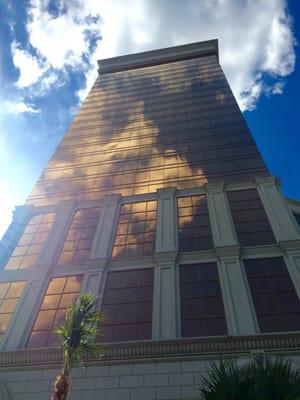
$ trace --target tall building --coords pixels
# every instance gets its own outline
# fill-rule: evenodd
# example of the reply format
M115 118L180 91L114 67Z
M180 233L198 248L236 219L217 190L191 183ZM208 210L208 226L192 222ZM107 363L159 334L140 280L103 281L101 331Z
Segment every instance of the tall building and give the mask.
M87 359L86 368L74 369L70 400L113 399L197 399L199 385L212 360L235 357L238 363L257 357L291 356L295 365L300 365L300 204L282 196L277 179L271 176L244 120L218 61L218 42L213 40L99 61L98 78L25 204L16 208L13 221L2 241L0 284L0 328L1 348L0 397L7 400L48 399L60 360L52 328L63 319L66 309L81 292L89 292L99 297L99 307L106 315L102 328L106 352L103 360Z

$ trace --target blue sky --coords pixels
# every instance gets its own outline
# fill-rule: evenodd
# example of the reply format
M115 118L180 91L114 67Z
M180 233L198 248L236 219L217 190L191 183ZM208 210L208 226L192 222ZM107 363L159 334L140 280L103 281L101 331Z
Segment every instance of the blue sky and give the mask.
M78 107L97 75L97 59L210 39L218 38L221 64L257 143L271 172L282 179L284 193L289 197L300 200L299 178L300 174L299 151L300 146L299 119L300 103L298 93L300 85L299 51L300 33L300 2L296 0L232 0L121 0L0 0L0 215L0 237L8 226L14 206L23 204L74 115Z

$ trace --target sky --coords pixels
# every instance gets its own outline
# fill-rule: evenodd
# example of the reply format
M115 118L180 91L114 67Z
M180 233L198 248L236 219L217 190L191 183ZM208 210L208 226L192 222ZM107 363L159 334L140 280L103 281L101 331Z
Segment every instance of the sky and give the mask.
M300 103L298 94L300 86L299 46L300 40L300 0L294 0L60 0L0 0L0 239L9 225L14 207L23 204L97 76L97 60L126 54L218 38L221 64L240 107L271 173L281 179L283 192L287 197L300 200L300 140L299 123Z

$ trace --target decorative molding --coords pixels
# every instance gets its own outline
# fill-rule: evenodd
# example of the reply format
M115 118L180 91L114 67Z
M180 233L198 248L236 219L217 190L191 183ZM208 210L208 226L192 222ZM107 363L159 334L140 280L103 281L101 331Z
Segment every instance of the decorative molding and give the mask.
M215 246L215 252L218 258L219 257L233 257L235 258L240 256L241 248L241 246L237 244L238 245L219 246Z
M295 239L297 240L281 240L279 243L280 248L285 252L287 251L294 250L299 250L300 248L300 239Z
M173 264L176 262L178 253L177 251L164 251L166 252L160 251L162 252L155 252L154 254L154 258L157 264L158 265Z
M182 359L192 358L196 356L217 356L230 354L232 356L240 354L250 354L254 351L263 351L267 353L281 353L285 354L290 352L294 355L300 352L300 333L290 333L286 334L274 334L243 336L236 337L232 336L221 337L159 341L112 343L101 346L92 354L86 354L85 359L86 362L93 362L97 361L106 362L129 362L135 360L146 360L148 361L177 358ZM61 361L61 354L56 348L44 348L40 349L36 349L0 352L0 367L3 371L9 368L24 367L30 367L40 365L50 366L59 364Z

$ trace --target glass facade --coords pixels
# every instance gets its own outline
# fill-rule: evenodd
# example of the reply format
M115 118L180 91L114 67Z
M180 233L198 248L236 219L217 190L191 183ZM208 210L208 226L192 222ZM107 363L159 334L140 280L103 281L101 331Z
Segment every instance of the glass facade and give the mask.
M142 202L129 204L125 204L121 206L120 214L112 253L112 257L115 258L119 257L142 256L152 255L155 249L155 239L157 211L157 201L150 201L146 202Z
M227 195L231 211L231 213L237 236L239 243L243 246L249 246L271 244L277 243L270 224L264 209L258 193L256 189L250 189L248 190L240 190L227 192Z
M107 194L116 193L123 195L130 195L154 192L159 188L175 186L179 189L199 187L209 179L218 180L223 179L228 182L248 180L258 175L267 174L266 168L234 98L216 57L209 56L102 75L98 78L29 198L28 203L37 205L52 204L64 199L90 200L100 198Z
M59 265L65 265L80 264L89 258L90 252L95 234L101 211L101 208L87 208L83 209L77 210L75 214L67 235L57 263Z
M203 263L199 264L180 266L180 286L181 308L181 328L183 337L213 336L220 335L227 335L227 328L221 290L219 282L217 267L216 263Z
M152 335L152 311L153 295L154 269L144 269L110 272L108 272L102 305L102 311L104 314L105 318L101 325L103 336L100 340L107 342L113 341L142 340L151 339Z
M236 285L245 285L241 278L229 276L219 283L218 267L226 268L224 275L232 273L223 258L234 254L235 267L245 268L252 299L245 294L245 301L253 302L261 333L300 330L300 304L282 257L274 258L273 254L283 254L283 249L277 243L257 189L268 180L255 178L269 175L262 158L250 133L215 55L193 55L189 58L143 67L134 66L124 71L101 73L29 197L27 209L36 214L41 206L41 213L32 217L6 264L4 274L10 274L23 282L0 283L0 340L6 333L9 322L25 286L23 280L40 280L39 285L46 290L37 297L37 305L28 307L32 312L31 329L27 343L28 348L54 346L57 342L52 330L63 321L67 309L84 290L98 295L105 318L101 325L103 333L96 341L109 342L151 340L153 329L155 339L164 337L164 332L171 330L170 339L238 335L240 313ZM20 270L36 265L43 248L49 243L48 235L51 230L55 233L49 249L49 257L37 272ZM242 257L266 257L269 253L273 258L247 259L239 266L237 260L240 246L268 246L241 250ZM174 326L165 328L168 321L161 321L170 310L175 319ZM59 214L66 210L66 214L53 230L56 206ZM238 319L236 324L227 325L226 316ZM100 217L104 232L96 232ZM222 217L219 205L230 217ZM161 311L153 319L153 308ZM228 297L224 303L221 288ZM43 285L48 278L50 282L47 289ZM93 247L93 259L88 262ZM164 187L170 190L156 192ZM228 221L228 227L220 226Z
M80 292L82 280L82 276L70 276L66 277L52 278L49 284L41 306L31 332L29 339L27 343L27 347L32 348L39 347L52 346L57 343L57 339L53 331L56 326L63 323L65 316L68 307L74 303Z
M245 269L246 271L260 330L262 332L300 331L300 302L282 257L277 258L269 258L244 260Z
M208 250L213 248L213 243L208 210L206 195L197 195L199 196L184 197L178 198L178 217L179 251L183 252L190 251L195 251Z
M26 282L22 281L16 282L6 282L0 283L0 343L3 338L7 330L9 323L21 296L26 285Z
M39 255L45 243L52 226L55 217L55 213L46 213L33 216L29 222L24 232L18 242L12 254L5 267L6 270L19 269L27 268L32 266L36 264Z

